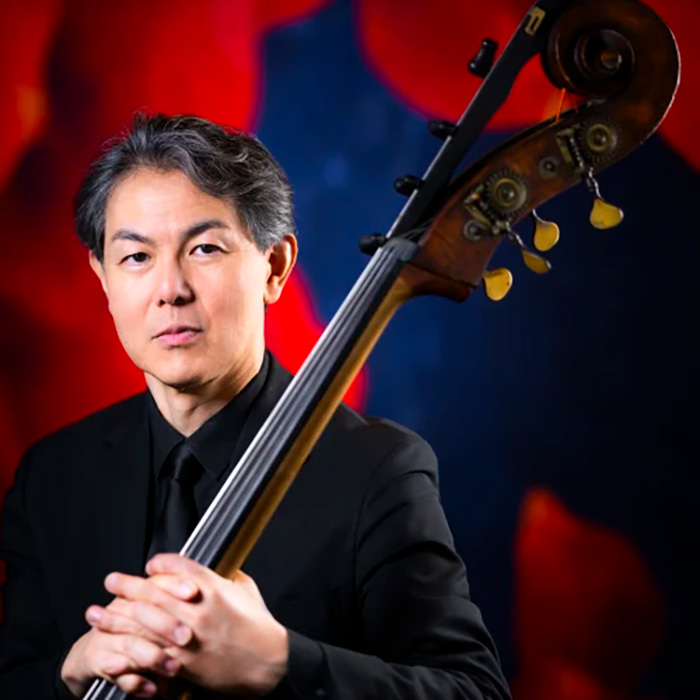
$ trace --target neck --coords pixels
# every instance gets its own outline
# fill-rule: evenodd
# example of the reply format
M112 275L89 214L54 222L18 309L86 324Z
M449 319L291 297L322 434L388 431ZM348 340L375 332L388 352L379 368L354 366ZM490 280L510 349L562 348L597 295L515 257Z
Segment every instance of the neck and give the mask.
M248 358L225 375L185 389L175 387L165 384L149 373L145 374L146 383L163 417L179 432L187 437L193 434L196 430L234 398L255 376L261 370L264 354L264 347L262 351Z

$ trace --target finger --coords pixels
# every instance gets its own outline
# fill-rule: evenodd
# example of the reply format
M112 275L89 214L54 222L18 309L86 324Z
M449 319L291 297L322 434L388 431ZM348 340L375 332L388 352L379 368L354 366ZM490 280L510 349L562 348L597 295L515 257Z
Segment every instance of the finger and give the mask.
M133 661L126 656L112 652L106 651L101 654L99 667L96 671L96 675L109 681L128 693L143 697L153 696L152 687L154 683L145 677L133 672Z
M114 620L115 628L109 628L103 630L113 633L132 633L144 636L164 647L169 645L182 646L189 644L193 636L191 629L160 607L143 601L130 601L123 598L117 597L106 608L107 613L114 613L118 618ZM92 619L101 613L99 606L92 606L88 610L88 621L100 629L104 628L100 622L93 623ZM123 621L118 617L129 618ZM108 615L107 625L111 622Z
M109 650L105 650L98 656L97 665L94 671L95 674L113 683L117 677L133 670L133 662L126 656Z
M151 576L158 574L169 574L178 575L196 583L207 583L215 573L208 568L186 557L172 553L162 553L154 556L146 565L146 572Z
M182 666L177 660L173 659L159 646L141 637L132 635L119 635L114 637L114 646L113 651L127 658L130 665L126 671L147 671L171 677L177 674Z
M93 605L88 608L85 615L86 619L91 626L105 632L113 634L137 634L139 630L138 625L134 620L115 613L111 610L106 609L99 606Z
M118 688L129 695L139 698L144 698L155 697L157 690L156 684L151 680L135 674L126 674L118 677L115 682Z
M192 560L177 554L162 553L154 556L146 565L146 571L154 581L158 574L168 574L189 577L190 582L198 584L203 594L206 589L210 590L215 589L223 577L212 570ZM260 597L258 588L254 580L243 571L237 570L231 580ZM171 589L167 589L175 595L181 597ZM168 581L168 586L172 582Z
M122 599L114 599L122 602L119 606L112 604L106 609L99 606L90 606L86 612L86 618L91 627L110 634L129 634L146 638L162 647L178 643L178 640L184 638L184 634L180 631L176 636L163 634L158 630L144 624L135 613L134 607L140 603L131 603ZM188 627L185 645L191 640L191 634ZM174 620L173 627L179 626L175 618L169 618Z
M152 697L155 684L147 678L134 673L126 673L130 666L129 661L126 657L117 654L113 654L105 657L105 670L97 674L102 678L108 681L127 693L136 697Z
M200 593L200 589L195 582L180 576L160 574L151 575L149 580L173 596L182 600L191 601L198 597Z
M108 575L105 580L105 588L110 592L129 601L141 600L157 605L167 611L181 621L185 621L182 617L186 612L183 608L186 604L171 595L149 579L114 572Z
M193 635L192 630L166 611L159 607L146 602L139 601L134 603L132 607L133 617L139 624L170 644L184 647L192 641Z

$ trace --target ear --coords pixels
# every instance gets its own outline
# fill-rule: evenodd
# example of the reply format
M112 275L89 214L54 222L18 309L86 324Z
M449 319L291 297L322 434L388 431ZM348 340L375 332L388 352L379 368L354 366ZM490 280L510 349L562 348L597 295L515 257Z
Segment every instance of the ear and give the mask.
M271 246L266 253L268 265L268 275L264 295L264 304L270 304L274 303L279 299L296 261L298 249L296 236L288 232L279 241Z
M96 256L93 251L90 251L89 256L89 263L93 271L99 279L104 292L107 294L107 290L105 277L103 264Z

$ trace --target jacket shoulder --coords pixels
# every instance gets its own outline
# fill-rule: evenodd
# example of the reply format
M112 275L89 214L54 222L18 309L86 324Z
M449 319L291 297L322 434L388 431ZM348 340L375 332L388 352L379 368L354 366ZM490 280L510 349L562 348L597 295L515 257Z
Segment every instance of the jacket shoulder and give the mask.
M339 407L329 424L328 431L333 434L346 434L350 439L358 441L372 440L389 449L404 445L421 445L430 451L430 447L425 439L410 429L389 419L385 418L362 415L343 403Z
M32 458L40 458L47 453L52 454L66 450L76 450L78 445L96 441L108 436L116 427L140 420L142 413L145 409L146 391L115 403L68 424L41 438L28 448L23 459Z
M362 415L342 403L328 425L318 445L318 449L327 459L333 452L335 465L345 464L352 472L354 479L363 479L381 480L394 478L405 472L418 470L427 473L432 481L437 482L437 457L428 442L414 431L389 419Z

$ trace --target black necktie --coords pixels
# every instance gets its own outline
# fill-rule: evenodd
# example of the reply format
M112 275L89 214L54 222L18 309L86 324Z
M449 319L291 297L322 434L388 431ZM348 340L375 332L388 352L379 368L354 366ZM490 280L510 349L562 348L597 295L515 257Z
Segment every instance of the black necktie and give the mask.
M163 468L170 476L166 489L165 498L154 527L148 558L160 552L179 552L198 522L198 514L193 492L193 486L201 472L201 465L190 449L186 442L182 441L175 446L168 456Z

